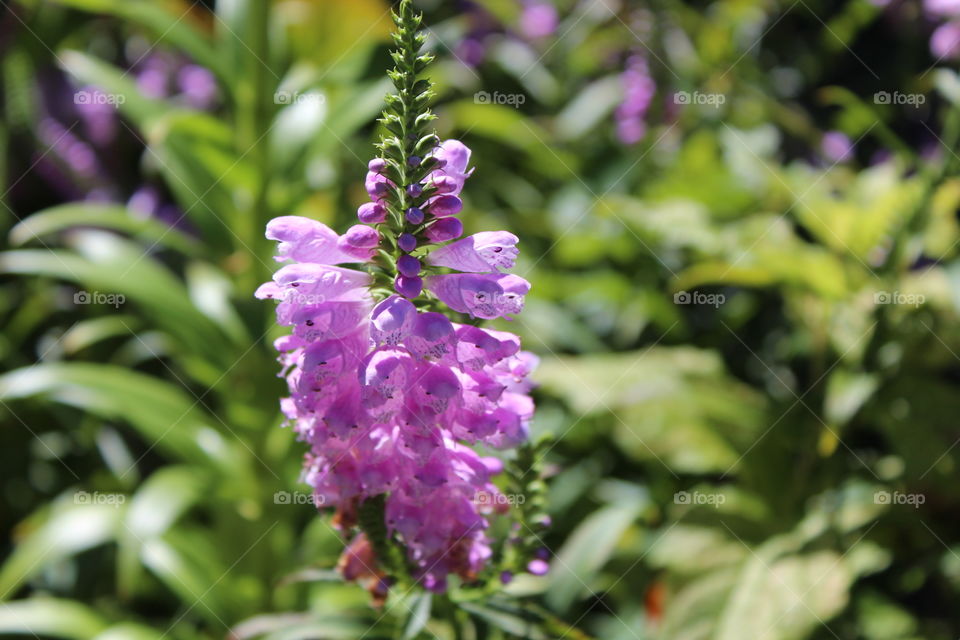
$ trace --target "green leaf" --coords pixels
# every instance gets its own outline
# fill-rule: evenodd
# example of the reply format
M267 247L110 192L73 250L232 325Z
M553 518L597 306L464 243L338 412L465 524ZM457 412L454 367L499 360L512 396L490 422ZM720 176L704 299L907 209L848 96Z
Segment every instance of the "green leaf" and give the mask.
M226 468L242 464L246 456L231 445L211 426L214 422L207 417L195 401L181 390L157 378L116 366L86 363L63 363L59 364L41 364L15 370L0 376L0 397L6 402L39 395L44 395L57 402L82 409L104 418L125 421L139 431L149 444L182 459L205 463L213 462Z
M547 640L551 637L538 627L537 621L528 616L524 616L483 605L468 602L458 605L463 609L511 635L513 637L531 640Z
M604 507L590 515L574 530L550 564L549 582L546 599L551 608L556 611L566 611L576 599L590 593L595 575L608 562L622 535L633 524L640 512L639 504L622 504Z
M196 241L177 230L154 219L137 217L130 211L124 207L117 205L90 203L70 203L39 211L31 215L10 230L10 241L13 246L21 246L33 240L41 240L47 236L80 226L100 227L131 234L150 245L156 244L175 249L189 255L195 255L199 248Z
M135 301L147 311L147 317L180 341L191 353L204 354L210 362L221 362L225 367L231 364L226 339L221 329L192 304L182 283L156 260L144 254L142 248L107 232L79 231L69 238L80 254L57 250L17 250L0 254L0 272L49 276L73 281L87 287L93 292L124 296L123 304Z
M486 136L498 142L528 154L534 167L550 177L566 179L578 179L579 163L576 157L564 150L555 148L551 143L552 135L511 107L493 104L477 104L473 102L460 101L447 107L460 127L476 135Z
M413 604L410 608L410 615L401 640L414 640L426 626L430 619L432 604L432 594L428 592L424 592L414 598Z
M0 634L21 634L35 637L44 636L82 640L97 638L107 625L99 615L84 605L72 600L43 597L33 598L0 604Z
M117 533L124 509L122 505L76 503L76 498L85 494L78 493L64 496L46 511L34 516L38 522L35 526L32 518L27 524L33 526L19 542L0 570L0 594L12 595L19 586L49 565L88 549L98 546L114 539ZM0 396L5 396L2 382L7 376L0 379ZM0 606L0 615L5 608Z
M856 373L841 368L831 373L829 377L825 402L825 415L829 424L842 427L851 419L870 398L879 386L878 376L872 374Z
M135 623L126 622L112 626L94 638L94 640L162 640L168 636L165 632Z

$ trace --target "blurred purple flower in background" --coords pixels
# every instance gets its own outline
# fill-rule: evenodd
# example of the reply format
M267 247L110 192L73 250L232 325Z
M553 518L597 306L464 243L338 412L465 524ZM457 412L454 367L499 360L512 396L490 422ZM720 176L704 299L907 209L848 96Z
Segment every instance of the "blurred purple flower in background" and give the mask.
M941 24L935 29L930 38L930 51L938 60L944 58L954 60L960 58L960 0L924 0L923 6L926 13L934 19L946 19L947 21Z
M510 25L505 25L495 16L483 6L470 0L465 0L459 3L459 12L467 24L465 35L455 48L455 57L469 67L477 67L485 60L487 53L495 38L511 34L515 37L531 42L541 40L555 33L559 22L559 17L556 7L547 0L514 0L519 6L520 10L515 30L511 31Z
M646 56L635 52L628 58L625 70L621 76L624 93L624 101L616 108L615 115L617 137L623 144L631 145L640 142L646 134L647 127L645 118L656 91L656 85L649 71Z
M960 22L952 21L944 23L937 27L931 36L930 43L931 53L939 59L945 58L953 60L960 57Z
M850 138L843 133L838 131L828 131L823 136L821 140L821 151L824 157L830 162L834 164L844 163L853 158L854 146Z
M143 142L130 128L123 125L118 107L126 98L107 93L98 87L90 85L77 87L60 71L49 69L38 75L39 114L36 132L42 148L33 154L37 175L48 186L55 202L82 201L125 203L137 214L156 218L170 224L179 224L182 216L163 188L141 173L139 157L143 152ZM130 66L128 73L134 78L138 90L148 98L170 100L194 109L208 111L219 105L219 95L216 80L209 70L194 64L181 55L156 50Z
M520 31L527 38L533 40L542 38L552 35L556 30L558 22L558 16L555 6L543 0L523 0L523 7L520 18Z

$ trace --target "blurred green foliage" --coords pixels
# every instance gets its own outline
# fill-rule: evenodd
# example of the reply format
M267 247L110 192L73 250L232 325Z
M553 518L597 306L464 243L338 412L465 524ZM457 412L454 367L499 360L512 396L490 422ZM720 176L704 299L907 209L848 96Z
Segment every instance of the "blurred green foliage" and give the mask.
M531 43L515 37L517 2L481 2L508 27L488 38L485 62L466 67L456 46L470 26L464 5L425 0L442 136L460 136L476 151L463 219L469 231L506 227L522 238L519 272L535 284L524 314L508 326L542 357L535 436L549 434L551 573L539 579L525 574L490 599L454 603L416 593L393 593L385 611L371 610L364 592L331 572L343 544L310 504L293 504L302 450L280 427L272 309L252 300L252 290L274 270L262 229L270 217L294 212L343 227L363 199L362 178L385 91L387 6L379 0L223 0L214 7L170 0L22 0L3 15L1 160L4 251L0 253L2 540L0 634L66 638L352 638L573 638L634 639L956 638L960 581L957 469L960 292L958 143L960 80L927 53L920 3L904 0L892 16L868 1L555 2L562 18L554 35ZM179 226L132 214L124 204L54 198L31 171L54 147L41 138L42 79L62 72L76 88L92 86L125 98L118 110L136 153L121 168L163 186L185 217ZM182 55L214 73L221 103L207 112L145 94L122 60L133 39ZM613 130L624 52L645 51L658 86L645 137L636 147L618 143ZM819 154L822 131L836 129L853 139L855 158L837 163ZM519 107L475 101L480 90L525 96ZM676 105L679 91L724 96L722 104ZM879 91L922 95L920 106L877 102ZM77 292L123 296L123 304L76 304ZM310 99L277 102L278 91Z

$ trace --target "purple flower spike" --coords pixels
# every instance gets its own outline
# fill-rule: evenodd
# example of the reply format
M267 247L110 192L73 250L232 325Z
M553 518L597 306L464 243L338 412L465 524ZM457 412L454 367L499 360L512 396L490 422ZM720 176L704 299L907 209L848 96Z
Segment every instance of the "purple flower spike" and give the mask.
M512 572L506 570L501 572L500 577L500 582L505 585L510 583L513 579L513 575Z
M462 201L459 197L452 195L443 195L432 200L429 206L430 213L434 216L438 218L453 216L459 213L462 209L463 205Z
M357 521L357 505L380 495L385 501L384 525L403 545L414 579L427 590L444 592L450 573L473 582L491 561L490 519L510 510L491 479L505 467L499 458L477 454L472 446L507 449L526 439L534 409L528 378L537 357L520 350L520 338L510 333L454 323L443 313L418 310L416 302L424 287L421 259L437 266L483 271L430 276L426 280L433 292L453 310L487 319L518 312L530 285L522 278L495 272L514 265L517 239L507 232L486 232L424 253L425 259L408 255L418 247L418 237L404 231L374 194L382 194L395 206L394 186L380 174L387 166L381 158L371 162L367 185L376 199L357 210L361 222L386 226L354 225L341 236L319 221L295 216L280 217L268 223L267 236L279 242L278 259L291 261L255 292L256 297L277 301L277 322L291 331L274 342L290 394L280 402L281 414L308 449L303 474L319 504L335 508L342 532L349 536ZM369 541L360 532L345 550L338 567L347 580L365 581L379 602L386 598L390 586ZM371 260L380 245L381 234L397 235L398 256L393 284L397 294L381 300L383 283L380 272L334 266ZM469 150L454 140L438 147L443 175L428 179L458 194L468 173ZM454 217L431 219L423 235L433 244L460 238L464 225ZM544 558L534 558L527 570L541 575L549 568ZM507 583L513 576L507 571L500 578ZM442 207L444 195L432 199Z
M421 164L422 160L418 155L409 157L407 162L410 167L416 167Z
M463 223L457 218L450 217L448 218L441 218L432 223L426 230L425 234L430 241L434 243L440 243L455 239L459 237L463 234Z
M519 253L516 245L519 240L514 234L504 231L478 233L437 249L429 254L427 261L430 265L447 267L464 272L485 273L506 270L512 268Z
M421 224L424 220L425 216L424 212L420 208L414 207L409 207L406 212L405 217L408 222L413 225L417 225Z
M419 296L423 287L423 280L419 277L412 277L398 276L395 280L395 290L401 295L409 299L413 299Z
M383 205L377 202L368 202L360 206L357 213L359 221L366 224L378 224L386 221L387 210Z
M403 255L397 259L397 269L401 275L411 278L418 276L421 269L421 264L419 260L409 255Z
M409 233L403 233L398 237L397 244L401 251L410 252L414 250L417 246L417 242L416 237Z
M369 161L368 166L368 172L378 173L382 172L386 165L386 161L382 158L374 158Z
M421 194L422 196L423 188L420 184L412 184L407 187L406 192L411 198L418 198Z

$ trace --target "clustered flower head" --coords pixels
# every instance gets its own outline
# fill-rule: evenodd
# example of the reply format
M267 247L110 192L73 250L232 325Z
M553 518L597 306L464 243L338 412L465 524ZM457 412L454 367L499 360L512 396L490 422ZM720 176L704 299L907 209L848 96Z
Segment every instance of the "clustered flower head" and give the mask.
M365 185L371 201L358 208L359 223L340 235L321 222L298 216L277 217L267 225L267 237L279 243L277 260L288 262L255 295L278 301L277 320L292 331L275 342L290 395L281 401L281 410L300 439L308 445L304 480L313 487L317 504L336 507L336 522L346 535L359 523L361 529L341 558L340 568L347 579L365 580L378 598L386 596L386 572L376 563L386 563L372 529L383 526L387 538L405 549L406 570L427 589L444 591L449 573L473 581L492 557L491 542L486 534L491 514L508 510L508 502L490 479L503 468L500 459L477 452L513 447L525 440L534 409L528 377L537 359L521 349L518 336L469 324L472 320L504 317L520 312L530 283L508 272L517 259L517 237L505 231L483 232L462 238L460 194L471 172L469 148L457 140L440 141L428 135L415 141L392 138L380 145L384 155L369 162ZM384 506L372 526L364 525L365 509L380 500ZM455 322L434 308L462 313L466 322ZM407 50L419 48L420 39L409 41L397 39ZM395 73L394 82L406 88L417 86ZM396 106L401 122L411 114ZM421 157L414 153L426 143L429 147ZM390 109L383 120L390 127Z

